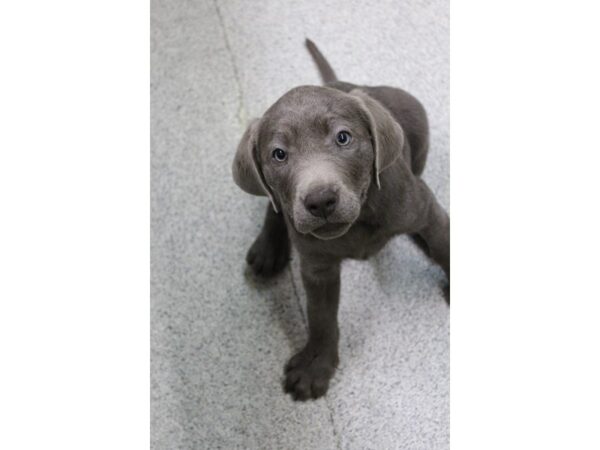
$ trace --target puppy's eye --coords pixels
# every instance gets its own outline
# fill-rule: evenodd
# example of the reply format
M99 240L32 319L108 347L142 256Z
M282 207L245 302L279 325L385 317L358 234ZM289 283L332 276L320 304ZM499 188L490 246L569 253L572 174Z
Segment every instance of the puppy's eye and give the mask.
M336 136L336 141L340 146L344 146L350 143L352 139L351 134L346 131L340 131Z
M272 152L272 154L273 158L278 161L281 162L285 161L287 158L287 154L283 149L277 148Z

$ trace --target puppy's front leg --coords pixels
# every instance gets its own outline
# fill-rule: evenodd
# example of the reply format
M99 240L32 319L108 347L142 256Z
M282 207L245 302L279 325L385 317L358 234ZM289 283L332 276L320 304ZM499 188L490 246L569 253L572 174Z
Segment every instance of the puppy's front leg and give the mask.
M303 282L307 295L307 309L309 328L309 339L304 349L290 359L286 367L285 391L291 393L296 400L304 400L323 396L326 392L339 360L338 351L339 332L337 318L340 289L340 261L335 261L328 263L312 261L304 256L301 261L301 269Z
M274 275L284 269L290 258L290 244L286 225L282 214L275 212L271 204L269 204L267 210L262 229L258 236L247 253L246 260L251 267L255 274L267 277Z

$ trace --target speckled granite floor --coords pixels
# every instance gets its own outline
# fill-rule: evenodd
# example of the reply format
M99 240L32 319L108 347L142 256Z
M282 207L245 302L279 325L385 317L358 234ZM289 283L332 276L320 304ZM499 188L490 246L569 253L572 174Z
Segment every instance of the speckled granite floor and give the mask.
M433 144L424 177L447 208L449 199L448 156L448 6L445 0L381 1L369 8L364 1L312 0L297 2L263 1L152 1L151 131L152 135L152 448L157 449L274 448L297 449L448 449L449 431L449 314L440 286L443 275L406 238L396 238L377 256L366 262L348 261L342 269L340 366L326 398L307 403L295 403L280 389L284 363L303 343L307 333L303 317L304 295L295 258L287 271L273 281L261 284L246 273L244 256L260 227L267 200L245 194L233 184L230 168L235 148L249 118L257 116L288 89L301 84L319 84L318 74L302 43L309 36L320 46L341 79L358 83L395 85L409 90L423 102L430 115Z

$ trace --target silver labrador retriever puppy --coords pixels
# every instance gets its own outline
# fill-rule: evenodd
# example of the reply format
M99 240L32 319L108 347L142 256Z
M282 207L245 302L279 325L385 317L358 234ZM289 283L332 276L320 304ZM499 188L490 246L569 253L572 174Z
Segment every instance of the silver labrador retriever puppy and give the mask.
M233 177L238 186L250 194L269 197L270 201L262 230L248 252L247 261L256 274L269 276L283 270L289 259L291 241L299 253L302 278L307 295L307 310L309 325L309 338L305 348L291 358L285 369L285 390L300 400L319 397L325 394L338 362L339 331L337 321L340 287L340 263L345 258L364 259L378 251L395 235L408 233L449 276L449 218L421 177L428 153L428 123L424 107L407 92L387 86L367 87L338 81L330 65L312 42L307 39L306 44L321 73L325 87L301 86L289 91L270 107L262 118L252 121L241 140L233 164Z

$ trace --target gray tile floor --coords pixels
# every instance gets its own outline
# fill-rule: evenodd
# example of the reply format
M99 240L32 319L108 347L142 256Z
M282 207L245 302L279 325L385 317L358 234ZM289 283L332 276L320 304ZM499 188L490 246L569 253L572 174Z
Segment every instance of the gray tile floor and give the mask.
M449 431L449 313L439 287L444 276L403 237L395 239L379 255L366 262L348 261L343 268L340 320L341 334L341 364L326 398L303 404L294 402L281 391L282 368L288 357L302 345L307 334L303 314L304 297L295 257L289 270L271 282L260 283L247 273L243 259L259 228L267 200L243 194L232 182L230 167L235 148L249 118L258 116L285 91L299 84L319 84L317 72L302 44L305 36L315 40L343 80L367 84L388 84L403 87L421 99L429 113L432 132L432 147L425 177L443 205L448 206L448 6L445 0L381 1L371 4L359 0L257 1L152 1L152 107L152 446L156 449L272 448L299 449L448 449Z

